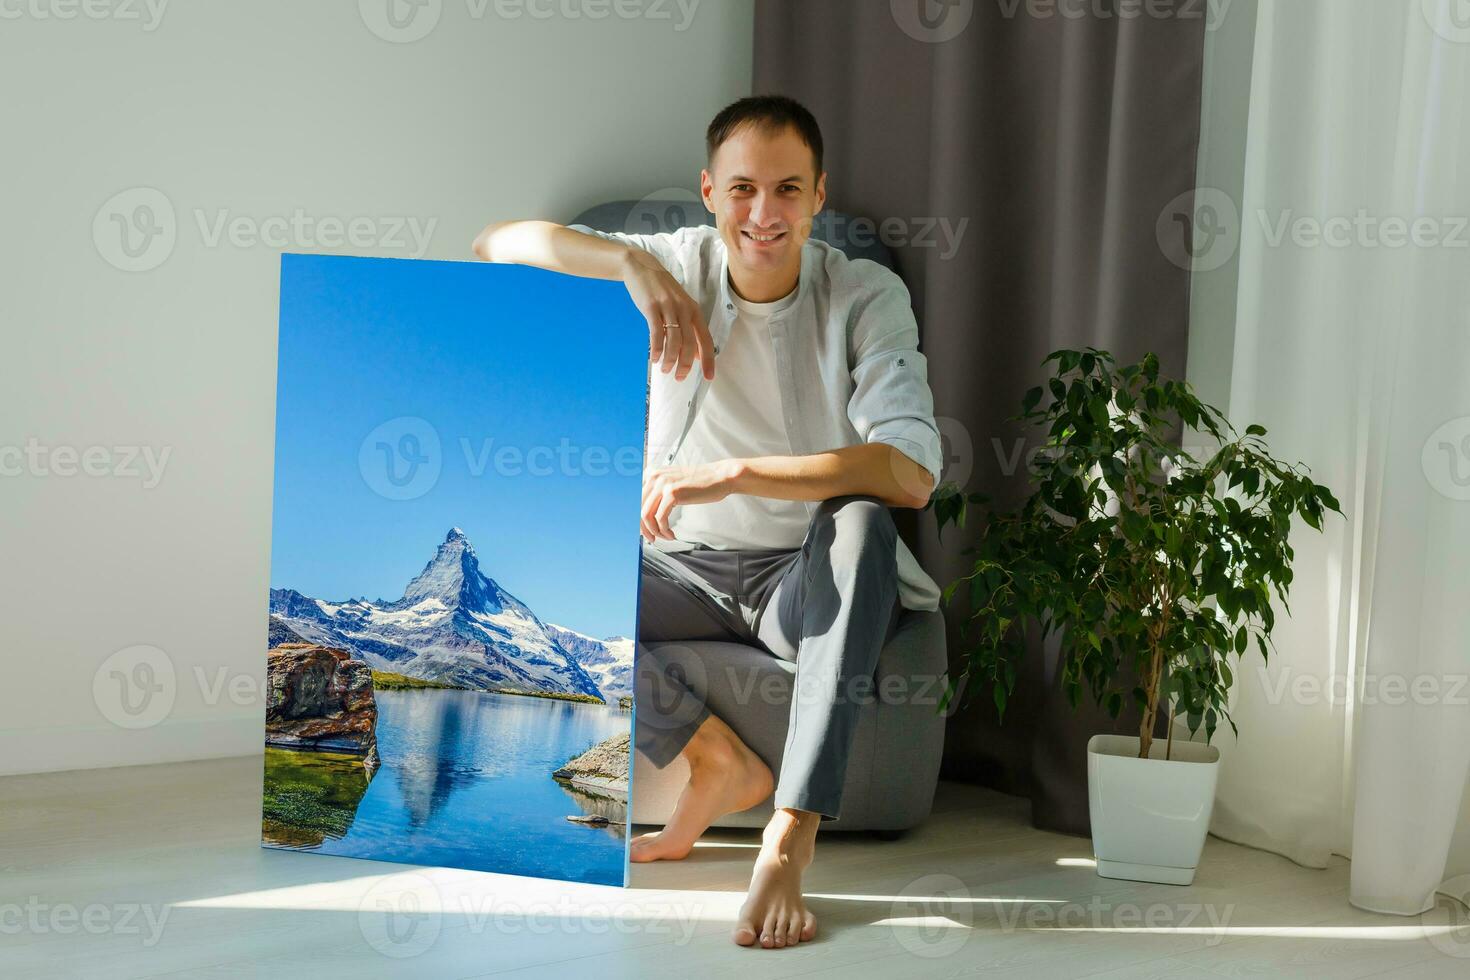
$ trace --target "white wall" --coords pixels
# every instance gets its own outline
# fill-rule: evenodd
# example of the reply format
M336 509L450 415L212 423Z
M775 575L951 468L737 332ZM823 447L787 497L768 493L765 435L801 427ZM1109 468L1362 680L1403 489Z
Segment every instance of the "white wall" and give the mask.
M401 218L436 223L424 256L465 259L474 233L491 217L539 216L567 220L587 205L671 186L695 187L707 120L720 106L749 91L753 17L748 0L429 0L422 15L440 18L421 40L390 43L368 28L387 0L167 1L157 22L144 0L27 0L0 13L0 291L0 773L169 761L260 752L272 473L278 248L213 233L221 215L248 235L272 216L340 219L364 218L375 240ZM154 210L151 227L174 228L137 257L152 270L130 272L113 214L143 219L138 188L153 188L168 201ZM130 475L113 446L168 452L160 480ZM136 717L122 710L113 667L155 689L155 699ZM416 255L412 240L332 251ZM104 475L63 475L73 465L58 447L71 447ZM157 647L158 654L111 656L134 645ZM291 251L313 246L285 224Z
M1233 365L1241 232L1238 203L1243 197L1246 136L1258 0L1209 0L1211 31L1207 34L1204 52L1201 131L1197 173L1196 221L1210 221L1226 231L1210 248L1226 250L1220 262L1212 252L1204 253L1201 268L1192 275L1187 377L1203 400L1227 412ZM1207 207L1215 207L1219 215L1210 218L1199 211Z

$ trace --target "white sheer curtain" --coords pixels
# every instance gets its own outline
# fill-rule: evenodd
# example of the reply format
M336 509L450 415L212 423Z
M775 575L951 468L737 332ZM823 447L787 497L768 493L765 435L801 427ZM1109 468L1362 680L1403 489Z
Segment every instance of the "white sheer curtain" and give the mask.
M1299 529L1290 617L1281 617L1268 666L1253 651L1237 674L1234 711L1241 737L1224 730L1215 739L1225 753L1212 831L1225 838L1276 851L1306 865L1323 866L1334 853L1352 857L1351 900L1362 908L1408 915L1426 911L1440 886L1461 899L1470 887L1465 853L1465 791L1470 768L1470 244L1470 4L1462 0L1258 0L1253 59L1216 63L1214 72L1250 72L1242 190L1225 194L1239 213L1225 236L1238 250L1229 382L1228 414L1238 426L1260 421L1277 456L1306 463L1339 496L1346 518L1330 517L1322 534Z

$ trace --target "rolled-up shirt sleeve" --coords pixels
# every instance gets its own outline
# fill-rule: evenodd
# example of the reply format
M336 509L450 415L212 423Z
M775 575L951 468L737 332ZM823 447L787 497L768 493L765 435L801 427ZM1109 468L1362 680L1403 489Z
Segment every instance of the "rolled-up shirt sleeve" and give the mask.
M848 404L849 419L864 442L891 444L928 471L937 487L942 469L941 437L933 415L933 398L927 375L927 359L918 349L918 332L907 289L897 275L875 264L878 271L863 287L868 294L855 306L851 337L854 390Z
M679 229L673 232L646 234L601 231L582 224L567 225L571 230L638 248L654 256L687 289L690 275L687 259L690 250L687 229Z

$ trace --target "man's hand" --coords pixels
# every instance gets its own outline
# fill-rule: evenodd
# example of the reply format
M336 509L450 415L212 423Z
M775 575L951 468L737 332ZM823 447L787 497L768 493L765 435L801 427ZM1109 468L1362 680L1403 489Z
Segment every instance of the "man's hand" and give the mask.
M698 305L655 257L638 249L629 248L623 280L634 303L647 320L650 333L650 360L659 365L664 374L676 368L675 380L682 381L689 375L693 359L699 359L705 380L713 380L715 371L714 345Z
M676 505L712 503L723 499L733 492L741 464L740 460L723 460L691 467L664 467L651 470L644 477L641 511L641 535L650 542L658 538L675 539L669 524L671 511Z

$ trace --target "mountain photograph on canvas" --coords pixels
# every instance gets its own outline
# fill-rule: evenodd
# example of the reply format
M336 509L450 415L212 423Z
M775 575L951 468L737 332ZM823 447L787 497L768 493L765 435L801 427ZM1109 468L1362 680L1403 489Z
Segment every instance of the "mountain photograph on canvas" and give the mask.
M270 848L618 885L626 882L639 546L638 515L646 406L646 328L621 286L530 269L477 263L286 255L282 262L271 568L267 626L267 695L262 843Z

